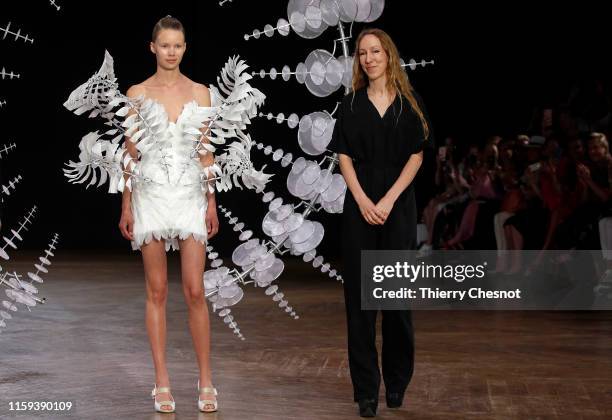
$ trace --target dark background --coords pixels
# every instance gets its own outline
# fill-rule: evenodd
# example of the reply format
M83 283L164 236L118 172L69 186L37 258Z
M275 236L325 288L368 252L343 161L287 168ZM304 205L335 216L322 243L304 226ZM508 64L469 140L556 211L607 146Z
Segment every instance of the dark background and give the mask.
M119 234L120 196L106 193L107 186L97 189L68 184L61 171L64 162L78 157L78 144L82 136L103 126L101 121L74 115L62 107L70 92L97 71L102 62L105 48L114 56L116 73L122 91L153 74L156 65L148 47L152 25L168 13L182 20L187 30L188 51L180 69L190 78L206 84L213 83L229 55L240 54L254 70L297 66L314 48L332 49L338 31L332 27L315 40L306 40L293 33L244 42L243 35L286 17L286 0L258 1L236 0L221 7L216 1L178 1L159 7L151 2L106 1L98 2L58 0L61 12L42 0L38 2L13 2L2 4L0 26L9 23L36 39L33 45L8 39L0 40L0 66L21 74L20 80L0 80L0 99L8 102L0 111L0 145L14 141L19 148L0 161L3 183L20 173L24 180L2 206L2 234L15 227L26 210L35 204L41 209L21 248L41 248L53 232L61 233L61 247L73 249L131 249ZM579 2L565 6L550 2L533 5L512 2L483 6L450 6L445 2L412 2L388 0L382 18L370 25L385 29L395 41L404 59L434 59L436 64L409 73L411 81L426 103L438 143L451 134L462 144L484 141L490 135L510 136L527 130L534 106L563 100L572 84L597 77L610 80L608 20L601 7ZM303 114L323 109L332 110L343 91L324 99L316 98L294 80L286 81L255 78L252 83L268 96L262 112ZM256 193L246 190L218 194L218 202L229 208L257 234L262 235L258 225L267 209ZM297 131L259 117L250 130L253 139L299 155ZM311 217L324 223L328 233L319 249L324 256L336 256L339 242L338 215L319 214ZM271 189L295 204L284 184L288 171L255 149L251 154L258 166L267 163L267 172L277 173ZM434 160L430 155L416 182L420 208L429 195ZM224 223L214 245L227 252L238 242L236 234ZM365 24L354 24L355 37Z

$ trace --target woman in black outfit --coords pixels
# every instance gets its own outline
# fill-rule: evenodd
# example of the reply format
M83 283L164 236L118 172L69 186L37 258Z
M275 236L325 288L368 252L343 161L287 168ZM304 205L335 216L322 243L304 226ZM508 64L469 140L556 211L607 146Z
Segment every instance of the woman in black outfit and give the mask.
M397 49L388 35L379 29L366 29L358 36L353 71L353 92L345 97L340 107L330 148L339 154L340 169L350 191L344 203L343 220L344 291L347 316L349 365L354 389L354 400L358 402L361 416L371 417L376 414L380 381L376 344L376 311L361 310L360 293L360 250L411 250L416 248L416 222L417 216L413 180L423 161L423 147L430 144L429 135L430 130L422 101L412 88L405 72L400 65ZM414 337L410 311L383 311L382 326L383 343L382 354L382 369L388 407L398 407L402 404L404 393L412 377L414 361Z

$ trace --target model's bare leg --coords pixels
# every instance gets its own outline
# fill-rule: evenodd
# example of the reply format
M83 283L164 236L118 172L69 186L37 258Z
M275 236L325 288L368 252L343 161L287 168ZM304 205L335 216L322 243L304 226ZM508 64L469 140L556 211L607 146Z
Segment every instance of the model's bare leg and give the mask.
M208 309L204 295L203 282L203 275L205 263L205 246L191 237L189 238L180 242L181 264L181 270L183 286L183 291L188 308L189 316L189 325L200 372L199 381L201 387L212 387L210 360L210 329ZM214 394L202 393L200 399L215 399ZM213 405L208 405L204 408L213 409Z
M143 244L141 248L144 266L146 287L146 326L150 342L155 370L156 381L157 387L170 387L169 378L166 363L166 306L168 290L167 273L167 262L164 241L153 240L148 244ZM157 393L155 401L172 400L170 393ZM170 410L172 406L162 405L162 409Z

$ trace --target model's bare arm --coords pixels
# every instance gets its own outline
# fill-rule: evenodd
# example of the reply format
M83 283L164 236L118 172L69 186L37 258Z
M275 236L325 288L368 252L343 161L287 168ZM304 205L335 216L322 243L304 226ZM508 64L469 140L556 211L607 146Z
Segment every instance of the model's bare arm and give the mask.
M205 223L206 222L208 237L209 239L215 236L219 229L219 225L216 208L216 199L214 189L211 193L207 186L206 192L208 204ZM210 107L211 105L210 93L208 88L201 84L195 84L194 93L195 98L199 106ZM199 156L201 164L205 167L212 166L214 163L214 154L208 150L207 153ZM203 143L211 143L206 135L209 126L206 124L201 129L203 134L200 140ZM207 182L210 182L214 185L214 179Z

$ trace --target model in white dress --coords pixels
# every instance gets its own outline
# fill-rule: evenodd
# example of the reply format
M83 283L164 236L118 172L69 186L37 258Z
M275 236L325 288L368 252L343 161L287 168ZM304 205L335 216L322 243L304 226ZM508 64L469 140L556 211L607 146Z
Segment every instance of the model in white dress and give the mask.
M155 411L170 413L175 411L165 359L166 324L163 320L168 292L165 250L178 249L181 239L181 274L185 298L189 308L189 321L200 372L197 386L199 411L211 412L217 411L216 390L212 385L210 362L210 339L207 309L204 301L203 276L205 257L202 244L215 235L218 226L213 193L243 186L261 192L271 176L254 168L249 154L253 143L245 130L265 99L265 95L248 84L251 77L245 70L249 67L238 57L230 57L217 78L218 88L213 86L208 90L184 77L178 68L186 47L183 24L168 15L155 25L150 46L157 60L157 73L139 85L132 86L126 96L120 93L113 66L113 59L107 51L100 70L72 92L64 105L78 115L88 112L90 117L103 117L108 128L86 134L79 144L79 160L67 162L64 174L73 183L101 186L108 181L110 193L123 192L122 211L119 228L124 238L129 239L134 249L141 249L147 286L146 321L155 367L155 384L151 395L155 402ZM176 121L169 121L168 109L153 97L163 97L169 105L177 105L186 99L198 98L184 104Z
M132 248L135 250L155 239L164 239L166 250L178 248L178 239L183 240L191 236L196 240L204 244L207 239L205 220L207 205L206 195L201 178L203 168L198 156L193 157L193 125L203 125L204 108L199 106L195 100L185 104L176 122L169 121L163 105L151 99L146 99L144 104L159 108L166 117L166 126L161 132L161 137L156 140L154 145L141 155L137 168L142 181L133 183L132 200L131 204L134 219Z

